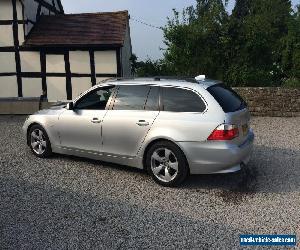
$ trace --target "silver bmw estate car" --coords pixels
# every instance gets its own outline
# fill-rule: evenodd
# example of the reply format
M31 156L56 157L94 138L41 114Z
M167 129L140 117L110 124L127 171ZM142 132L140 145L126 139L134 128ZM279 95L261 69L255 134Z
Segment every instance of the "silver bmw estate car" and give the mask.
M156 78L154 79L123 79L109 80L93 87L65 106L59 106L40 111L30 116L25 122L23 128L28 145L36 156L43 158L48 157L53 153L72 155L130 166L147 170L156 182L164 186L176 186L186 179L188 174L204 174L227 173L238 171L245 164L249 162L254 140L254 134L249 125L250 115L244 100L235 92L221 83L210 80L191 81L187 80L172 80Z

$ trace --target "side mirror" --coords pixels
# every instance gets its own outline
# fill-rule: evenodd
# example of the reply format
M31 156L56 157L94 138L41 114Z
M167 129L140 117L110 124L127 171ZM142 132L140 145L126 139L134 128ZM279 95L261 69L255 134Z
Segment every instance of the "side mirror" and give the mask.
M74 109L74 105L73 102L71 102L67 104L66 108L69 110L73 110Z

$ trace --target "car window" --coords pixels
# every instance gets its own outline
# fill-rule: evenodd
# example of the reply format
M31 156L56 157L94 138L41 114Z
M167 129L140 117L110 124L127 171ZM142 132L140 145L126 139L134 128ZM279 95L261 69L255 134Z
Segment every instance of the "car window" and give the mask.
M147 101L145 106L145 110L151 111L155 111L159 110L159 87L151 87L148 96Z
M230 88L226 86L223 84L220 84L209 87L207 90L213 96L220 105L224 111L224 112L228 113L229 112L233 112L246 108L246 102L234 91Z
M206 106L202 99L197 94L192 91L183 89L175 88L162 88L164 89L163 100L163 109L164 111L177 112L203 112L206 108Z
M120 86L116 97L113 109L116 110L144 110L145 105L146 101L150 88L149 86L143 86L139 85L133 86L135 85L132 85L128 86Z
M76 109L96 110L105 110L106 107L110 97L113 91L114 87L107 87L109 88L99 89L98 89L89 93L83 97L76 103L75 108Z

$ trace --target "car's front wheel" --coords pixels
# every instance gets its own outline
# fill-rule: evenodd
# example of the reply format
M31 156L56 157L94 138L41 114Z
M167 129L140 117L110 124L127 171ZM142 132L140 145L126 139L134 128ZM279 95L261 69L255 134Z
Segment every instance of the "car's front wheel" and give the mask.
M162 141L158 142L151 146L147 153L146 158L146 164L147 170L151 175L154 180L161 185L171 187L177 186L185 180L188 174L188 165L185 157L183 153L178 146L168 141Z
M34 125L29 129L28 136L28 142L31 149L34 154L35 155L40 158L44 158L49 157L52 153L52 151L50 141L46 132L42 126L38 125Z

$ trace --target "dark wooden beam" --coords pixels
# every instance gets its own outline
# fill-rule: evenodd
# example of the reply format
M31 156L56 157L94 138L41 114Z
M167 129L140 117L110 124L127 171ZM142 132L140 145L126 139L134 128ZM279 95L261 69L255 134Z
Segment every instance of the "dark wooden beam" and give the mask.
M64 13L63 4L62 6L61 0L57 0L57 3L61 12Z
M100 77L105 78L113 78L118 77L117 74L105 74L101 73L103 74L96 74L96 77L99 77L102 78Z
M40 53L41 72L42 82L42 84L43 96L47 97L47 88L46 71L46 55L44 51L42 50Z
M69 51L65 52L64 56L65 64L66 80L66 88L67 98L68 100L72 100L72 86L71 79L72 79L70 66Z
M13 10L13 20L14 18L13 25L13 31L14 43L15 53L16 71L17 75L18 93L18 97L23 97L22 88L21 68L20 54L19 51L18 28L18 22L17 11L16 0L12 0Z
M40 4L44 7L53 12L56 14L63 14L63 12L59 10L58 11L55 7L43 0L33 0L36 2Z
M92 50L89 51L90 58L90 62L91 74L91 78L92 86L96 85L96 80L95 65L95 60L94 51Z
M10 46L8 47L0 47L0 52L15 52L15 47Z
M42 62L41 68L41 72L22 72L21 75L22 77L29 78L44 78L46 79L48 77L66 77L69 75L66 73L47 73L45 70L44 56L41 52L41 64ZM82 77L91 78L92 76L92 74L77 73L73 73L71 72L69 76L71 76L71 78L84 78ZM98 74L95 76L105 78L113 78L118 76L115 74ZM14 72L12 73L1 73L0 77L1 76L7 76L16 75L16 73Z
M12 25L14 22L14 20L0 20L0 25ZM17 23L20 24L27 24L27 21L23 20L17 20Z
M40 4L39 4L37 9L36 16L36 21L38 21L41 15L41 9L42 5Z
M119 47L116 51L117 68L117 77L121 77L123 74L122 69L121 54L121 50Z
M62 44L51 45L41 44L39 45L29 44L28 43L24 45L23 48L30 49L44 49L48 51L48 52L55 51L65 51L66 49L69 51L78 51L76 50L84 51L88 51L91 49L93 49L95 51L99 51L116 50L121 48L121 46L119 45L102 45L86 44L76 45L72 44L68 44L60 45Z
M0 77L5 76L16 76L16 72L11 72L13 73L0 73Z

